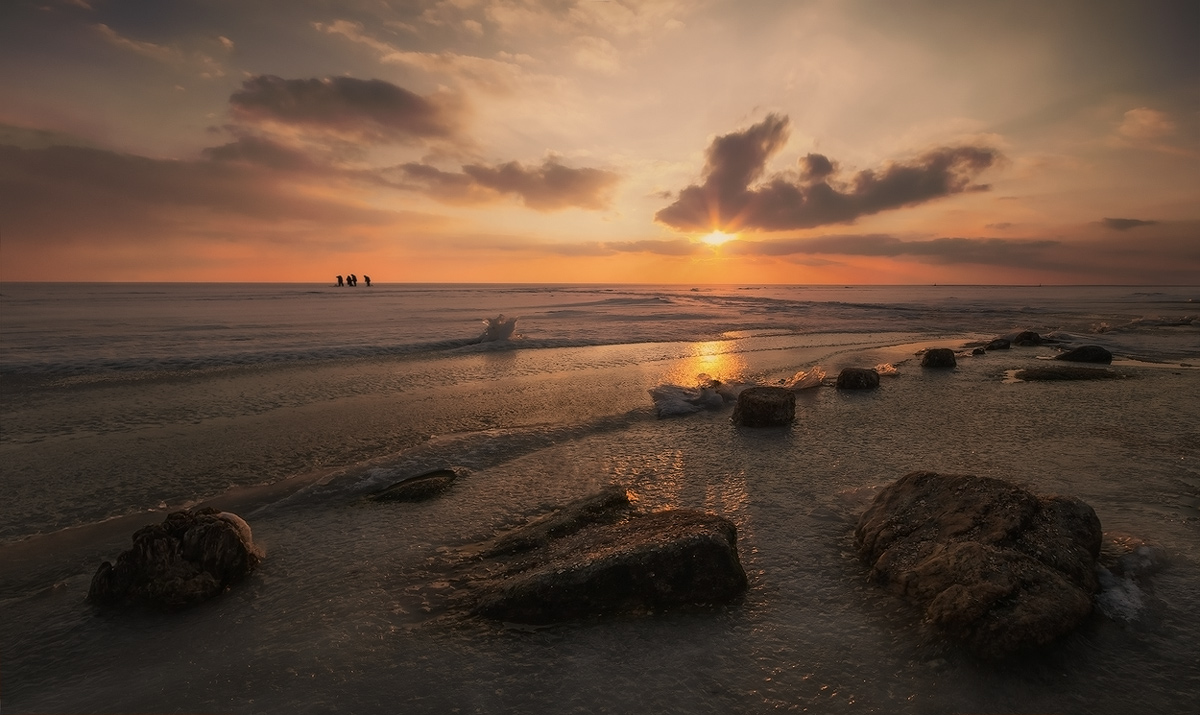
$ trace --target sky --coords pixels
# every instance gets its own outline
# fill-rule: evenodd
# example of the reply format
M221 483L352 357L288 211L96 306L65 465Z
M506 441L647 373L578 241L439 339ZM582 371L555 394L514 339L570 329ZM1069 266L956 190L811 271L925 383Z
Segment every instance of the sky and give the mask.
M881 283L1200 285L1200 4L1193 0L1006 0L1002 2L907 0L3 0L0 4L0 281L241 281L328 282L350 273L388 282Z

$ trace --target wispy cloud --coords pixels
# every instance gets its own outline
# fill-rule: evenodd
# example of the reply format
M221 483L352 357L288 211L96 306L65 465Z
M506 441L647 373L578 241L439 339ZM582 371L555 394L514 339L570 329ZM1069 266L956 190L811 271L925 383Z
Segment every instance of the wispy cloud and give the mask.
M461 172L446 172L425 164L409 163L398 167L405 177L431 196L452 203L483 203L497 200L504 196L517 196L527 207L540 211L554 211L568 208L605 209L610 205L613 190L620 178L614 172L593 168L573 168L563 165L555 158L548 158L539 166L525 166L515 161L492 166L478 164L464 165Z

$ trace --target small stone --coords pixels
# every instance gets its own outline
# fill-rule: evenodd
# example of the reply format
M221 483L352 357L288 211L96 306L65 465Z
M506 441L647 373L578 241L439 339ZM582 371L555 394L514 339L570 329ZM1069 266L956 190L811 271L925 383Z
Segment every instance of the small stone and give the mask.
M956 360L953 349L945 348L931 348L925 352L921 363L922 367L935 368L952 368L956 367Z
M785 388L777 387L752 387L740 392L731 420L736 424L751 427L761 427L785 425L795 420L795 393Z
M847 367L839 373L836 384L838 389L858 390L867 389L876 389L880 383L880 378L878 373L875 369Z

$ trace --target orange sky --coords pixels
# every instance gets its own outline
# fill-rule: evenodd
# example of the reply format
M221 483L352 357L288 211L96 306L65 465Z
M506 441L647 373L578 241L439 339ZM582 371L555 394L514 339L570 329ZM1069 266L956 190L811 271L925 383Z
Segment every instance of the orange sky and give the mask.
M205 1L8 0L0 12L0 280L331 281L336 274L370 274L374 281L781 283L1196 283L1200 272L1200 23L1195 2L1096 3L1089 1L988 3L677 0ZM715 246L701 239L717 228L737 235Z

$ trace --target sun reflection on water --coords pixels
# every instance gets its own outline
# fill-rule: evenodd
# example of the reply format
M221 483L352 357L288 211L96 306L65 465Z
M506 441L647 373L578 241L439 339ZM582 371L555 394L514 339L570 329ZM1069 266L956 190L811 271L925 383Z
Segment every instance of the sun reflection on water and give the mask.
M742 379L746 368L746 363L743 356L734 351L735 341L710 341L693 344L693 355L681 360L663 377L666 383L690 387L697 383L699 375L704 374L713 379L728 382Z

